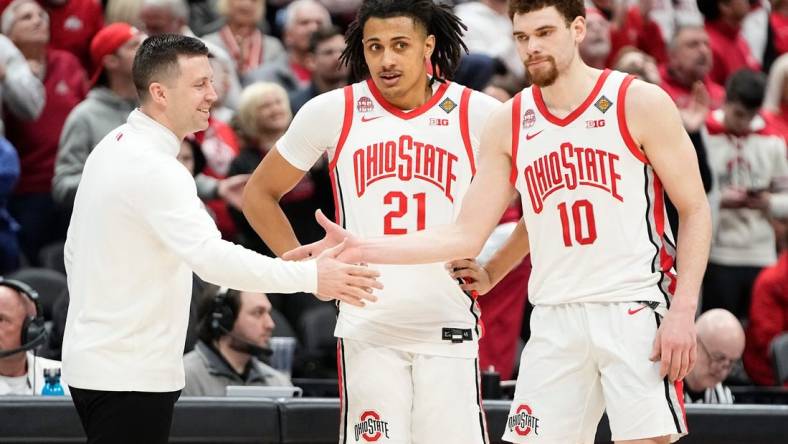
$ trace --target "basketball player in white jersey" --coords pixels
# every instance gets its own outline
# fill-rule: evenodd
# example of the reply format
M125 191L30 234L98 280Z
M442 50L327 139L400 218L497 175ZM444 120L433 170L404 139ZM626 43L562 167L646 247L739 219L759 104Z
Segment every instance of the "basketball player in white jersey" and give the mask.
M673 103L663 90L620 73L593 69L581 62L577 47L586 34L583 0L510 0L510 11L517 46L534 86L524 90L492 116L482 137L479 169L455 223L399 237L360 238L318 216L328 233L324 240L292 251L286 257L297 258L320 250L344 238L348 248L343 260L376 263L421 263L475 257L506 206L513 185L520 191L533 265L528 291L534 308L531 337L523 352L518 383L504 435L506 441L521 443L592 443L602 411L607 410L613 438L618 443L669 443L687 432L681 381L695 363L696 351L694 316L710 243L710 212L700 178L696 156ZM663 188L677 208L681 222L676 252L665 214Z
M461 39L463 26L448 7L435 5L432 0L365 0L349 30L343 59L358 77L367 80L315 97L299 111L286 134L265 158L246 187L244 209L248 219L273 251L280 254L299 245L277 202L323 155L327 154L336 206L336 220L347 230L360 236L400 235L453 222L476 169L475 155L485 122L501 102L445 79L453 74L464 46ZM479 389L478 352L477 341L481 333L478 308L473 295L463 292L441 263L418 265L378 266L384 290L377 292L378 301L360 309L340 303L337 326L341 408L340 442L484 444L488 442ZM436 75L428 77L427 64Z

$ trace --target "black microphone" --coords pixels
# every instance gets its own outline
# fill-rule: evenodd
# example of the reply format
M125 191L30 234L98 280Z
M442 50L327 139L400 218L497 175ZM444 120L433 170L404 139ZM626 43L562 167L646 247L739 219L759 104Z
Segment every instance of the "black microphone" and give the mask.
M7 350L0 350L0 359L25 351L26 351L30 348L28 347L23 347L25 346Z
M252 342L233 333L220 325L219 328L223 333L238 341L244 345L244 350L238 350L257 357L269 357L274 353L271 349L266 347L262 347Z

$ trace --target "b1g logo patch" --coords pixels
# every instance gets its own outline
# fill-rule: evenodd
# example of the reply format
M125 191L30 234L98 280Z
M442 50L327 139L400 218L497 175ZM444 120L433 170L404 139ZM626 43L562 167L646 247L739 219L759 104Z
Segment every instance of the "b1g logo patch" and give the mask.
M437 118L429 118L429 125L432 126L449 126L449 119Z
M532 409L527 404L521 404L517 409L515 414L509 416L507 422L508 429L521 436L529 435L533 431L534 435L538 435L538 425L539 419L533 415Z
M367 442L377 442L381 437L385 436L386 439L390 439L389 434L389 426L387 421L381 419L380 415L371 409L362 413L360 417L360 421L354 425L354 429L355 441L358 442L362 439Z
M534 126L536 119L535 113L533 109L528 109L524 114L522 124L523 129L528 129Z
M369 97L363 96L357 100L357 108L358 112L365 113L374 110L374 105L372 101Z

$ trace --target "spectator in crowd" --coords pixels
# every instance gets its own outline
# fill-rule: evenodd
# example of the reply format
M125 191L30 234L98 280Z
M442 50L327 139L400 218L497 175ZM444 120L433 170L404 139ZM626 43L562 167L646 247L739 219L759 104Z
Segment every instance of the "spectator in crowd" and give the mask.
M610 24L606 18L595 8L587 8L586 13L586 35L579 47L580 55L585 62L590 66L600 69L606 68L611 51L610 28Z
M49 15L51 37L49 46L54 49L66 50L77 57L86 71L91 69L89 48L92 37L104 26L104 16L102 8L102 2L95 0L41 0L40 3ZM4 9L13 0L0 0L0 9Z
M335 26L328 26L318 30L311 35L309 45L309 55L306 61L313 76L308 86L290 95L290 104L292 112L296 113L306 102L320 94L345 86L348 82L349 71L347 67L338 60L346 46L344 37L340 29Z
M214 44L203 40L212 55L210 61L214 75L214 86L218 98L211 111L212 117L228 124L236 112L242 88L235 69L235 64L226 51Z
M743 68L748 68L756 71L760 70L760 65L753 56L742 34L741 29L744 20L750 10L750 4L748 0L698 0L698 6L705 19L705 28L708 34L712 57L712 65L710 73L711 80L721 85L726 84L727 79L736 71Z
M774 61L769 72L763 106L762 114L772 128L782 136L788 142L788 81L788 55L782 55Z
M140 12L140 20L145 31L149 35L157 35L167 33L195 36L188 26L189 8L185 0L142 0Z
M46 11L34 0L15 0L2 12L0 31L9 36L22 53L32 70L44 83L46 96L44 109L37 119L25 121L8 114L4 119L7 125L6 136L19 152L21 171L20 179L9 204L10 212L20 225L19 240L26 259L31 265L39 265L39 250L50 243L64 240L68 223L66 216L57 207L52 197L52 181L60 134L69 112L84 99L87 93L87 81L86 74L77 58L69 52L46 47L50 43L49 21Z
M281 86L273 83L258 82L244 89L237 117L240 133L244 141L244 146L239 155L230 165L229 176L252 173L265 156L287 129L292 119L292 114L286 92ZM311 239L316 240L320 238L320 229L315 225L313 215L316 208L313 199L316 187L308 174L291 191L282 197L283 210L290 220L299 239ZM239 209L231 208L231 214L238 228L238 243L252 250L274 257L271 251L255 232Z
M708 35L704 27L699 25L686 25L678 28L669 46L669 59L667 63L660 67L661 82L660 86L669 94L681 112L701 102L710 110L716 109L722 106L725 94L724 88L708 77L712 67L712 54Z
M764 74L742 69L732 76L726 86L726 99L723 108L712 112L708 117L701 139L708 157L713 179L712 201L719 205L708 265L703 284L704 292L703 303L704 311L713 308L725 308L740 318L746 318L750 305L750 294L754 280L763 267L773 264L776 260L774 233L768 217L788 217L788 163L785 143L781 137L772 134L758 113L763 101L765 82Z
M610 23L610 29L611 51L608 65L612 65L612 61L617 58L620 49L630 46L639 49L653 57L659 63L664 63L667 59L665 41L660 27L650 16L654 4L653 0L640 0L635 5L625 0L590 0L591 5L597 9Z
M182 396L225 396L226 386L292 386L291 382L287 376L275 370L260 360L261 355L269 353L269 343L275 324L271 315L272 305L265 294L240 291L230 289L215 295L210 294L203 298L198 307L198 340L195 349L184 356L184 365L186 381Z
M470 54L482 54L496 59L505 66L507 71L518 79L523 79L525 75L525 69L518 55L512 36L512 23L508 14L508 2L504 0L480 0L465 2L457 5L455 9L456 14L468 28L463 37L463 41L467 46Z
M45 385L44 370L51 368L60 368L62 363L36 356L32 351L46 339L46 331L43 320L40 316L38 304L34 302L35 291L22 282L0 278L0 395L40 395ZM67 384L61 380L64 392L69 393Z
M231 57L234 62L237 73L242 81L249 72L263 65L277 61L281 58L286 58L286 53L280 41L274 37L263 34L257 25L265 14L265 0L218 0L218 10L226 19L226 23L219 31L206 35L204 39L224 49Z
M759 274L753 286L752 299L749 312L750 316L747 331L747 341L743 359L744 366L748 375L755 384L768 386L776 384L773 362L770 353L770 347L773 340L781 334L788 331L788 248L788 219L773 219L776 235L782 252L777 263L766 268Z
M109 24L121 22L129 24L139 29L143 27L140 15L143 0L101 0L106 2L104 16L105 20L105 24Z
M126 23L114 23L107 26L96 35L91 43L91 56L93 67L91 79L92 87L86 99L74 108L66 120L60 139L53 182L53 194L55 201L67 208L71 208L80 181L83 168L89 154L102 138L113 129L125 122L128 115L137 105L137 95L131 76L132 63L137 50L146 35Z
M278 83L290 94L308 85L312 77L312 73L308 65L310 37L319 28L331 25L331 20L328 10L315 0L296 0L289 4L285 11L285 20L283 30L283 39L287 54L287 58L281 58L272 63L266 64L250 72L244 79L244 85L248 85L257 81L264 81Z
M7 209L9 196L14 189L20 173L19 159L15 148L4 137L0 136L0 275L16 270L19 266L20 251L17 236L19 225L11 216Z
M206 164L206 160L200 145L192 134L192 136L187 136L181 143L179 152L176 157L178 161L182 163L186 167L190 174L194 177L201 171L202 171Z
M713 309L703 313L696 321L698 350L696 362L692 370L685 378L684 394L686 402L691 403L720 404L733 404L733 398L730 389L722 384L731 372L734 364L741 358L745 345L745 333L739 320L729 311L721 309Z
M5 105L5 112L13 114L22 120L34 120L38 118L43 110L45 99L45 94L43 84L33 73L23 55L10 39L0 33L0 112ZM0 135L4 134L4 126L2 118L0 118Z
M638 49L631 47L627 47L618 52L618 56L613 65L614 69L634 75L637 78L646 82L659 85L660 81L659 70L653 57Z

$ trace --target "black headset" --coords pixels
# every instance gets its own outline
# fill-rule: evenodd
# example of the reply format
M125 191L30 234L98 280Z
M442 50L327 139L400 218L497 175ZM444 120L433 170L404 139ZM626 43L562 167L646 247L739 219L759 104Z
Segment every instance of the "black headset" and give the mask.
M23 295L32 302L35 308L35 315L25 317L21 330L21 346L17 348L8 350L0 350L0 359L24 351L34 349L45 342L47 335L44 318L41 315L42 311L38 294L32 287L23 282L11 279L0 277L0 286L4 286L12 289Z
M210 316L210 326L215 338L227 334L233 330L235 321L237 315L229 303L228 298L229 289L225 287L221 287L217 292L213 299L212 310Z
M244 338L233 333L234 325L237 318L237 312L234 310L229 302L229 292L237 290L231 290L226 287L221 287L217 292L213 299L212 310L210 314L210 327L215 339L216 338L227 335L244 344L247 353L257 356L269 356L273 353L269 348L260 346Z

